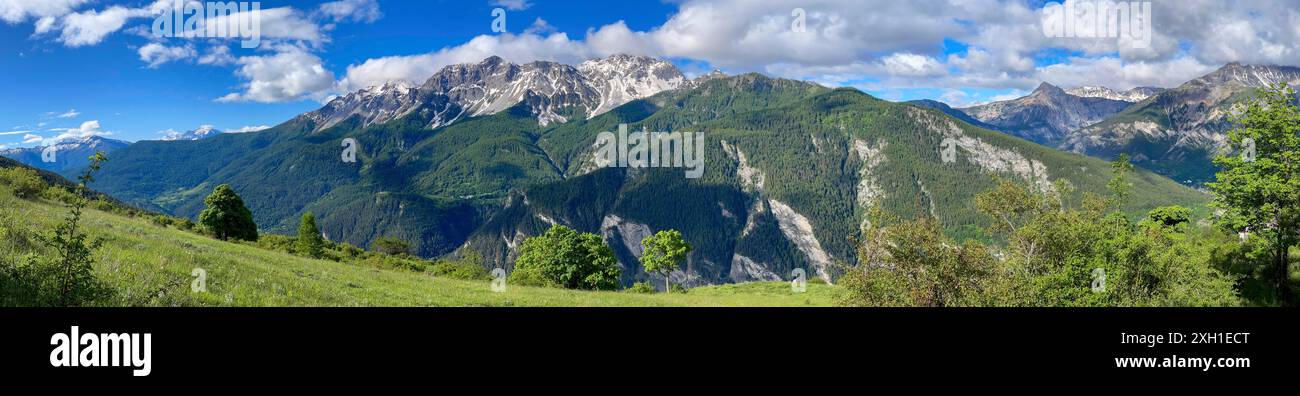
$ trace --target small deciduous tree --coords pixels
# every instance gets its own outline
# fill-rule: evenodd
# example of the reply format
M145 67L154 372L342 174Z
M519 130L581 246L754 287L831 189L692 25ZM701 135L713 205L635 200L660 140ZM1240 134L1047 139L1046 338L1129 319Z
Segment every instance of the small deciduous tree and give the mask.
M243 201L228 184L221 184L204 201L208 207L199 214L199 223L217 238L224 241L231 239L237 240L256 241L258 237L258 231L251 212L245 206Z
M640 260L646 272L661 274L665 279L665 291L671 291L669 276L673 271L678 269L686 260L687 254L692 250L692 246L683 240L681 233L676 230L663 230L642 240L643 253Z

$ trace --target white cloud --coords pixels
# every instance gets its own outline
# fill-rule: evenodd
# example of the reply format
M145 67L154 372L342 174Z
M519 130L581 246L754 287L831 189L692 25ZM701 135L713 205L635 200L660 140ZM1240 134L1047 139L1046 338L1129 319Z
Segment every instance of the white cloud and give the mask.
M202 56L198 60L198 64L217 66L222 66L234 64L237 60L231 53L229 47L222 45L214 45Z
M139 59L147 63L149 68L156 68L161 65L169 62L189 59L198 55L192 44L187 44L183 46L170 47L157 43L150 43L141 47L138 51Z
M33 134L25 134L23 138L23 144L37 143L42 141L43 139L41 136Z
M66 15L60 20L61 27L60 42L69 47L75 47L98 44L108 35L121 29L128 19L141 16L147 15L147 11L139 9L130 9L119 6L114 6L102 11L88 11Z
M260 34L262 39L300 41L316 45L328 40L320 27L293 7L278 7L280 8L265 9L236 13L205 20L205 23L217 25L230 25L232 20L239 20L243 18L260 18ZM243 38L232 38L232 40L243 40Z
M608 55L595 52L581 41L570 40L565 33L556 33L545 37L534 34L513 34L506 33L498 35L481 35L464 44L421 55L387 57L370 59L359 65L348 66L346 76L337 85L341 91L352 91L397 80L405 80L417 84L423 82L443 67L453 64L476 63L488 57L495 55L512 62L522 63L537 60L544 60L575 64L595 56Z
M235 129L227 130L224 132L229 133L245 133L256 132L272 128L266 125L259 125L257 126L247 126Z
M1039 79L1060 86L1068 88L1083 86L1104 86L1119 90L1125 90L1141 86L1172 87L1204 75L1216 69L1219 65L1207 65L1189 57L1180 58L1167 61L1149 62L1125 62L1114 56L1096 59L1082 58L1071 58L1069 62L1042 67L1037 72Z
M376 0L341 0L321 4L318 8L318 12L335 21L346 21L372 23L382 18L383 14Z
M883 66L888 73L895 76L916 77L930 77L946 74L945 68L934 58L927 56L909 53L896 53L884 58L883 61Z
M526 10L532 6L532 3L528 0L490 0L490 5L498 7L502 7L509 10L516 11Z
M54 137L44 139L43 144L48 145L54 144L63 141L81 139L93 136L109 136L114 133L102 130L99 121L94 120L83 122L78 128L66 128L52 129L55 131L60 131L61 133Z
M56 118L74 118L80 115L81 113L74 109L70 109L69 111L55 115Z
M221 102L253 102L272 103L308 99L323 100L334 84L334 74L324 68L319 57L295 46L281 46L274 55L240 57L237 61L239 67L235 74L245 80L244 92L227 94L217 100Z
M63 16L71 12L77 7L88 2L90 0L0 0L0 20L10 24L20 23L30 18L42 18Z

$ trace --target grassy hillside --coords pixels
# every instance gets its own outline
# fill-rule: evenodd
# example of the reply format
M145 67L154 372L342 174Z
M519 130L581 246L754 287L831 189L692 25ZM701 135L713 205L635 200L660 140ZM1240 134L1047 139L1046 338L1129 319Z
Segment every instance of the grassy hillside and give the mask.
M594 292L508 286L504 293L493 293L488 282L440 278L413 271L381 269L323 260L313 260L242 244L223 242L185 231L155 225L148 220L88 209L83 223L90 235L104 239L104 246L94 254L96 276L115 289L116 295L100 304L117 306L830 306L835 287L810 283L807 293L793 294L787 284L777 282L698 288L683 294L638 294L619 292ZM47 232L66 215L65 207L46 200L24 200L15 198L8 186L0 186L0 250L5 260L49 253L27 240L32 232ZM197 268L205 269L207 293L191 293L192 273Z

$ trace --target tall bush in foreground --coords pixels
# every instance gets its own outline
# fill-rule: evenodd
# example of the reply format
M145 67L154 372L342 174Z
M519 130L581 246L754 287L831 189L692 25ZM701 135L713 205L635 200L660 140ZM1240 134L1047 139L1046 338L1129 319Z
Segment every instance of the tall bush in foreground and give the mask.
M39 237L45 246L53 251L53 255L46 258L47 262L43 265L36 268L34 275L41 279L40 292L53 291L59 306L79 306L111 295L111 289L95 278L93 252L101 246L101 240L90 238L81 227L82 212L88 204L88 190L86 186L93 181L93 174L99 170L106 158L102 152L98 152L90 158L90 163L86 171L78 177L79 181L76 187L75 197L69 207L69 216L48 235Z

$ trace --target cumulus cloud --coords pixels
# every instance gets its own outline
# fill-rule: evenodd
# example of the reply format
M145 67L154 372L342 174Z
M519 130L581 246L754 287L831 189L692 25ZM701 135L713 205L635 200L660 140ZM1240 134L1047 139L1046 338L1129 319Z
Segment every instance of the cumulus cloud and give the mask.
M272 128L266 125L259 125L257 126L247 126L239 128L227 130L224 132L229 133L245 133L256 132Z
M101 129L101 124L96 120L83 122L78 128L58 128L52 130L62 132L55 137L43 139L42 144L49 145L68 140L75 140L82 139L94 136L109 136L114 133L107 131Z
M30 18L38 19L43 18L50 18L62 16L72 12L77 7L90 1L88 0L0 0L0 20L10 24L20 23Z
M61 33L58 39L66 46L73 47L98 44L108 35L121 29L130 18L148 15L146 10L130 9L119 6L114 6L102 11L88 11L69 14L63 17L61 21Z
M42 141L43 137L33 134L25 134L22 143L24 144L37 143Z
M1069 62L1042 67L1038 72L1039 79L1056 85L1066 87L1074 87L1090 85L1103 85L1113 89L1122 90L1145 86L1164 87L1172 87L1204 75L1222 65L1208 65L1189 57L1157 62L1125 62L1113 56L1095 59L1083 58L1072 58Z
M198 58L197 63L203 65L222 66L234 64L237 60L232 54L228 46L224 45L213 45L205 54Z
M273 103L307 99L322 100L335 83L334 74L323 67L321 59L301 48L293 46L282 46L273 55L240 57L236 62L239 66L235 74L245 80L243 92L230 93L217 100L221 102L252 102Z
M945 68L936 59L927 56L909 53L897 53L884 58L883 61L883 66L888 73L895 76L916 77L930 77L946 74Z
M575 64L592 57L602 55L578 40L572 40L564 33L556 33L546 36L534 34L524 34L516 35L507 33L498 35L485 35L479 36L460 46L450 47L427 54L404 56L396 56L370 59L358 65L350 65L345 76L338 84L340 90L346 92L398 80L421 83L446 65L465 63L475 63L494 55L512 62L520 63L541 60Z
M176 61L185 60L197 56L197 52L191 43L183 46L170 47L157 43L150 43L141 47L138 51L139 59L145 62L149 68L156 68L166 63Z

